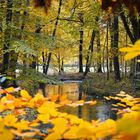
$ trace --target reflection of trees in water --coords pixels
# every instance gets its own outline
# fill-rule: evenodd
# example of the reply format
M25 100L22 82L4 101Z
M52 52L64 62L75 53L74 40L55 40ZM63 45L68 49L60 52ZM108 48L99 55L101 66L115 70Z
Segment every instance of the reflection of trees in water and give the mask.
M115 112L111 110L111 105L107 103L100 101L100 102L96 104L98 105L92 106L86 105L77 107L77 111L78 117L83 118L85 120L92 121L90 120L97 119L101 119L99 120L104 121L109 118L114 119L118 118L117 117L117 116Z
M66 106L61 108L60 111L65 112L78 116L79 118L83 118L85 120L90 121L94 119L94 120L101 119L99 120L103 121L109 118L116 119L116 115L114 111L111 110L111 106L110 105L105 103L101 101L99 102L101 103L96 103L98 104L94 106L90 106L86 104L87 105L82 106L74 107L76 108Z
M46 85L46 87L45 91L48 96L55 94L64 95L62 94L67 94L68 98L69 99L74 100L78 100L79 94L78 96L79 91L79 87L77 83L64 83L66 84L58 85Z
M113 109L111 108L111 104L103 102L102 105L101 105L96 108L97 110L97 118L98 118L102 119L100 120L103 121L109 118L114 119L118 118L117 117L116 113L110 109Z
M82 106L78 106L78 117L81 118L82 118Z
M74 107L76 108L66 106L61 108L60 110L63 112L65 112L78 116L80 118L84 118L82 119L87 120L89 121L95 119L101 119L101 121L103 121L109 118L116 119L116 115L114 111L111 110L111 105L108 103L104 102L101 100L99 100L96 105L92 106L85 104L87 105L82 106ZM49 95L58 94L60 95L67 94L67 95L69 99L74 101L79 100L85 99L85 93L82 92L80 88L78 83L65 83L67 84L59 85L47 85L46 88L46 94ZM94 98L91 96L88 100L92 100Z

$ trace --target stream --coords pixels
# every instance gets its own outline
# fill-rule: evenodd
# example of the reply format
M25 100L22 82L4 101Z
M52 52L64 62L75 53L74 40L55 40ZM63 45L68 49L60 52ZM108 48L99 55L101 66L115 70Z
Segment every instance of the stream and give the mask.
M86 104L83 106L73 107L65 106L60 109L61 112L66 112L70 114L72 114L78 116L83 119L88 121L100 119L102 121L106 120L106 119L110 118L115 120L116 118L116 114L113 110L112 112L111 104L103 99L98 99L91 95L89 95L80 90L80 83L78 82L68 82L68 81L61 85L46 85L45 90L47 96L49 96L55 94L64 95L62 94L67 94L68 98L69 99L73 101L81 100L82 99L87 101L92 100L96 100L97 102L97 104L93 106Z

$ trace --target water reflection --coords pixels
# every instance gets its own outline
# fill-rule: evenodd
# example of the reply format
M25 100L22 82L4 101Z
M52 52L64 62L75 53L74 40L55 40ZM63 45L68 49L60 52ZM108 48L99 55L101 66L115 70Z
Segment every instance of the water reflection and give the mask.
M61 108L60 111L69 113L75 115L79 116L79 117L89 121L95 119L93 120L100 119L102 121L103 121L109 118L116 119L116 114L111 109L111 105L102 100L98 100L97 104L93 106L87 105L87 104L83 106L75 107L76 108L66 106ZM59 95L67 94L68 98L74 101L81 99L88 100L97 100L90 96L89 96L81 91L79 91L79 84L77 83L66 83L62 85L47 85L45 89L46 95L49 96L53 94L61 94Z
M77 83L64 83L66 84L58 85L46 85L45 92L47 96L53 95L55 94L64 95L62 94L67 94L69 100L70 99L74 101L78 100L79 96L79 84Z

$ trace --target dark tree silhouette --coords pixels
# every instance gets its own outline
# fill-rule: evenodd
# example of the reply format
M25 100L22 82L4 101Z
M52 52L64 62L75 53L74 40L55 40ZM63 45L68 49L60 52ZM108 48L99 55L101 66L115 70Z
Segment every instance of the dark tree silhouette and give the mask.
M51 0L34 0L35 3L35 7L44 7L46 12L48 11L48 9L51 5Z

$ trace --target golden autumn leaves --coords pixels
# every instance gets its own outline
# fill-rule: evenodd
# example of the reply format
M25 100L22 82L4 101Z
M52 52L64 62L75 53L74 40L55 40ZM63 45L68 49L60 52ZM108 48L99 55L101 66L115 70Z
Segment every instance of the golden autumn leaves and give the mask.
M124 56L125 60L130 60L140 55L140 40L139 40L137 41L136 41L134 45L129 44L128 47L124 47L120 49L121 52L125 52L127 54Z
M116 95L118 96L114 97L110 96L108 97L104 97L108 100L113 100L117 102L116 104L111 104L115 107L117 107L118 113L116 114L120 114L123 116L116 121L117 131L117 136L116 134L113 138L113 140L139 140L140 138L140 133L139 135L140 129L140 98L134 98L134 97L127 94L123 92L120 93Z
M112 139L125 140L129 135L129 138L136 138L135 140L139 140L138 137L140 137L139 133L140 127L139 125L134 125L140 123L140 112L139 114L140 107L140 103L139 105L140 99L138 98L134 98L124 93L120 93L115 97L104 97L108 100L118 100L117 107L125 108L118 110L120 114L124 114L122 118L116 121L109 119L104 122L100 122L100 120L94 120L89 122L70 114L60 112L59 107L66 105L74 107L81 105L87 104L92 105L96 104L96 101L88 101L86 102L83 100L73 102L67 99L67 95L58 96L60 95L54 95L49 97L45 97L40 93L38 93L32 98L26 90L21 90L19 96L17 92L14 97L13 93L14 89L13 87L0 91L2 96L0 99L0 110L1 114L0 121L0 139L12 140L16 136L20 137L23 139L33 139L37 137L40 137L46 140L72 139L87 140L96 140L100 138L104 138L111 135ZM27 118L25 119L27 115L31 116L31 112L27 113L26 109L35 110L35 116L31 120ZM46 127L44 131L41 131L41 125L51 124L51 127ZM132 130L127 131L129 125L132 125ZM129 106L129 111L125 111L125 114L123 110L128 108ZM128 139L133 140L135 139Z

